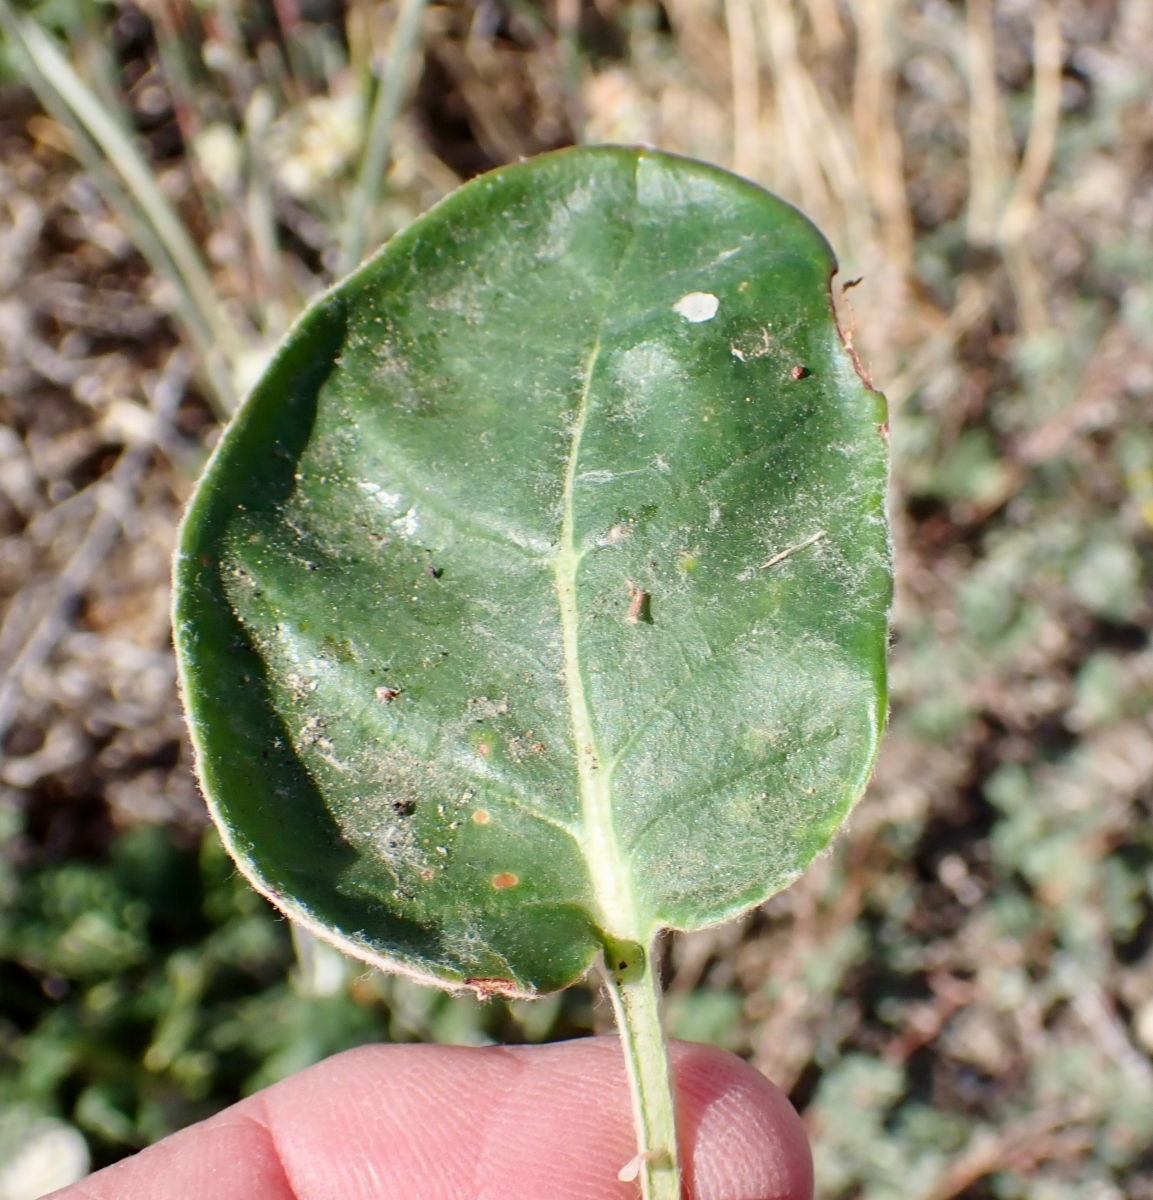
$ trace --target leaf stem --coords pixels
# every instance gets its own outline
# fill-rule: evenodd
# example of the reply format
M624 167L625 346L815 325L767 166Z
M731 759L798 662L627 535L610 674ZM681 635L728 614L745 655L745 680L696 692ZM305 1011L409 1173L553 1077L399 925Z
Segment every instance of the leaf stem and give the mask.
M616 971L617 963L605 962L603 969L606 985L613 1005L629 1081L637 1143L637 1156L620 1174L623 1181L640 1177L643 1200L680 1200L681 1193L672 1078L660 1016L660 992L655 973L653 948L651 944L641 961Z

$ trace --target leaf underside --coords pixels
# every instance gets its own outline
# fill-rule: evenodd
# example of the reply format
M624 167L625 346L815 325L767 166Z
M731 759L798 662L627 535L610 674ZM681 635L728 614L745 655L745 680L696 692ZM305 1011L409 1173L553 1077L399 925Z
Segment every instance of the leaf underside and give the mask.
M795 210L754 185L712 167L647 150L601 147L565 151L484 175L453 194L313 307L295 327L219 445L185 520L176 567L175 636L204 792L242 871L286 911L355 955L442 983L533 994L572 983L603 944L646 943L656 927L696 928L728 917L780 890L825 844L867 781L883 721L889 570L883 399L863 386L837 336L827 287L836 263L819 232Z

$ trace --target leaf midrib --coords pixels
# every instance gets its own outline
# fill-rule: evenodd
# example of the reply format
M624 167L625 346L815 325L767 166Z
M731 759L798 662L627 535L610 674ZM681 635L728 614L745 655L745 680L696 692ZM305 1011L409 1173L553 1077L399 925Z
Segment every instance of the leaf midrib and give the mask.
M576 578L583 556L575 544L574 484L583 434L589 412L592 381L602 345L599 335L586 361L584 385L574 422L562 501L562 521L559 542L553 564L562 636L565 682L572 724L583 820L582 847L605 931L618 938L638 938L636 906L632 894L630 874L617 840L612 804L611 775L603 767L581 671Z
M565 682L572 724L583 821L581 843L604 932L618 939L647 940L647 930L642 932L632 887L631 872L617 839L612 800L612 779L599 748L581 670L576 577L585 553L575 545L575 489L582 442L591 406L592 385L617 284L635 242L635 223L631 224L633 240L621 255L607 293L598 334L585 362L583 386L573 423L562 497L562 521L556 553L553 563L562 636Z

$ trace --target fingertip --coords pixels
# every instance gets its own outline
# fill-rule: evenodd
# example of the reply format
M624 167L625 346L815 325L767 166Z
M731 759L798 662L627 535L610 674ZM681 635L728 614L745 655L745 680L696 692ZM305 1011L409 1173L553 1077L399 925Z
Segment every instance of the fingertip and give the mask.
M678 1124L687 1200L811 1200L813 1189L812 1156L801 1120L785 1096L751 1065L715 1047L675 1042L671 1050L678 1105Z
M76 1198L156 1196L158 1179L166 1198L282 1196L306 1200L353 1200L384 1195L418 1195L424 1200L611 1200L635 1198L637 1185L619 1182L619 1172L636 1148L620 1042L607 1036L539 1047L473 1049L430 1046L373 1046L347 1052L294 1076L60 1195ZM673 1042L672 1055L686 1200L811 1200L812 1162L800 1120L785 1097L747 1063L712 1047Z

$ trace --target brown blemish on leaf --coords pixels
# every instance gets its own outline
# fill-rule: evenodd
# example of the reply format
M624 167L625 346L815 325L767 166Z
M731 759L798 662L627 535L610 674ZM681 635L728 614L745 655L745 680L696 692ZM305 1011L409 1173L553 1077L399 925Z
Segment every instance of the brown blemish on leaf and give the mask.
M494 978L478 977L465 979L465 986L473 990L479 1000L486 1000L496 996L510 996L514 997L519 994L513 981L500 978Z
M516 886L519 881L517 876L509 872L503 872L496 875L492 878L492 885L494 889L499 890L507 889Z
M532 741L533 735L532 731L528 731L521 735L510 736L505 740L511 758L517 763L521 762L524 755L528 753L539 755L543 753L544 747L540 742Z
M625 580L630 597L630 605L625 618L629 624L635 625L639 622L652 624L651 609L651 599L649 593L633 584L631 580Z
M422 881L428 882L432 880L434 876L434 871L430 868L426 867L420 871L420 877Z
M626 621L631 624L636 624L639 618L640 611L644 598L645 594L643 590L634 586L630 581L626 581L631 599L629 608L626 617Z
M852 363L862 384L870 391L877 392L871 378L862 363L853 341L856 327L855 314L852 305L847 296L848 291L862 282L863 277L847 281L840 289L842 299L847 307L849 315L849 325L847 329L842 326L832 291L832 275L828 282L828 298L830 310L838 336Z
M482 808L474 811L471 818L473 822L478 825L487 825L491 819L489 812Z

